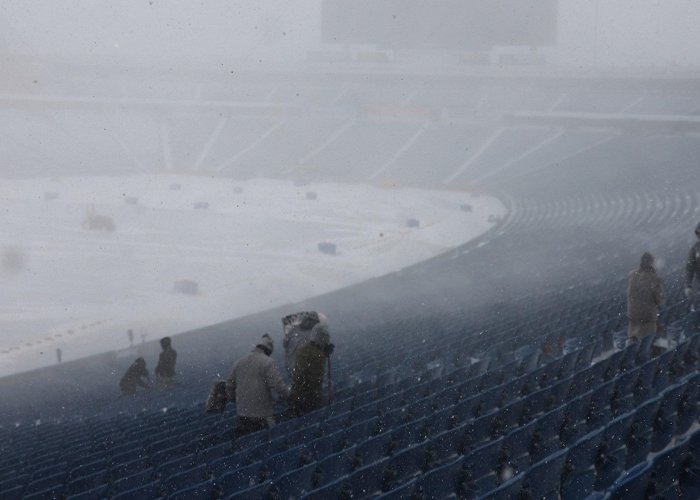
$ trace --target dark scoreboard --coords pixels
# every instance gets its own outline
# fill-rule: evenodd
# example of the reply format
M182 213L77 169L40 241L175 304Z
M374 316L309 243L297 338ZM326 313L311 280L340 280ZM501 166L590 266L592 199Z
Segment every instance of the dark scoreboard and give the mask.
M533 46L552 45L556 42L557 24L557 0L324 0L322 15L323 41L327 43L358 44L374 44L382 48L410 49L433 48L470 50L490 48L495 45L520 45Z

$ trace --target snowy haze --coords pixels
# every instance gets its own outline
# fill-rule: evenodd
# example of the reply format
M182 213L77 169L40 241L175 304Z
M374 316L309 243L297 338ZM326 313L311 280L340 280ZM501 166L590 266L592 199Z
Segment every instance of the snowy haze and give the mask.
M569 135L549 125L511 127L501 119L513 111L631 113L685 115L699 109L697 95L676 97L652 88L599 95L586 80L561 88L537 88L539 75L557 74L559 67L589 70L593 67L686 69L700 66L700 3L688 0L559 0L554 41L545 47L520 47L520 54L545 54L542 66L501 68L497 60L474 58L468 49L411 54L418 63L410 68L398 65L402 51L370 46L350 47L323 42L322 0L59 0L10 0L0 2L0 193L1 310L0 374L54 362L55 347L63 348L65 360L126 345L126 329L151 339L313 296L400 269L463 244L487 230L505 210L495 198L468 195L514 165L522 167L523 176L614 140L618 131L585 130ZM90 230L84 226L91 214L112 218L114 231ZM187 296L174 290L177 280L196 280L199 293ZM327 240L338 245L338 255L321 255L316 245ZM473 71L509 77L468 80ZM444 74L422 63L447 62ZM521 85L508 71L534 78ZM407 228L409 218L420 220L420 228ZM318 200L305 199L308 190L318 191ZM459 208L465 202L474 206L471 214Z
M4 209L0 214L4 246L0 319L4 332L0 345L0 375L55 362L55 349L61 347L65 360L129 346L126 331L132 328L136 342L199 327L303 299L401 269L468 241L493 225L487 218L505 214L499 201L458 192L378 188L357 185L317 184L295 186L291 182L260 179L242 183L202 177L163 175L140 175L121 177L13 180L4 182L0 190ZM114 230L89 230L84 224L91 213L112 218ZM189 279L199 284L196 295L177 293L174 283ZM324 242L336 243L336 255L320 254L317 244ZM417 229L406 226L410 218L420 221ZM460 209L466 203L472 205L472 213ZM316 193L316 199L307 199L307 193Z
M0 53L31 55L57 55L81 58L109 57L158 62L177 60L216 64L242 60L265 64L303 60L309 50L319 49L321 41L321 0L297 0L293 2L278 0L218 0L198 1L176 0L63 0L59 2L44 0L10 0L0 3ZM558 0L557 42L551 50L553 63L568 67L615 66L620 67L700 66L700 3L693 0ZM464 2L464 9L469 9L469 2Z

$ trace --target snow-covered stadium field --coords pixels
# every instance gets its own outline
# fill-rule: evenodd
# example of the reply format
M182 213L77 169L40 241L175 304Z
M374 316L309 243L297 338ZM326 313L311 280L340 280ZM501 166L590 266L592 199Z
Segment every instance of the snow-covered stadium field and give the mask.
M467 242L491 227L493 216L502 217L506 211L497 199L462 192L374 187L363 185L318 184L299 186L286 181L264 180L237 182L228 179L174 175L138 175L125 177L62 178L4 181L0 188L0 249L2 253L0 317L3 333L0 349L0 376L57 362L56 348L63 350L63 361L128 346L127 329L133 329L135 342L149 340L314 296L400 269ZM111 218L115 230L86 228L86 221L90 214ZM196 295L175 290L175 281L192 280L199 286ZM323 241L337 244L336 255L322 254L317 247ZM420 227L408 227L408 219L418 219ZM473 207L471 214L461 208L465 203ZM309 192L316 192L317 199L307 198Z

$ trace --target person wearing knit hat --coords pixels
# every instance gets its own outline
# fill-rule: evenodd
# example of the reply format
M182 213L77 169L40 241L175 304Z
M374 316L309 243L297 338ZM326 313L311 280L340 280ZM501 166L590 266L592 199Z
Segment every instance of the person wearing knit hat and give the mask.
M691 310L697 309L697 299L693 301L693 282L696 277L700 282L700 222L695 229L695 234L698 240L691 248L687 260L685 270L685 290L684 290L686 298L690 300L691 304Z
M658 308L664 301L664 293L662 280L657 276L654 266L654 256L646 251L642 256L639 268L631 272L628 277L627 300L627 313L629 322L628 329L628 339L633 340L639 340L657 332Z
M271 356L274 348L274 343L269 333L265 333L258 342L252 352L235 363L230 375L226 382L226 393L229 401L235 401L238 420L236 431L238 436L274 426L273 414L274 408L273 391L283 399L288 399L291 390L280 375L275 362Z

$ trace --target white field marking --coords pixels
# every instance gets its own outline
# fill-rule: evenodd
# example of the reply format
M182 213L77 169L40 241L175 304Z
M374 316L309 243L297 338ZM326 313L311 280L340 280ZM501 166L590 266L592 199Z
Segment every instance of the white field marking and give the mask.
M259 137L257 139L241 150L228 160L224 162L215 169L218 171L222 171L229 167L244 155L256 147L285 123L283 120L279 120L271 127L267 130Z
M623 107L619 112L620 114L624 114L643 101L646 97L643 95L636 99L631 103Z
M487 98L488 98L488 92L486 91L485 90L479 99L476 104L475 109L477 113L481 111Z
M336 140L356 123L354 119L345 123L332 134L322 143L308 153L299 161L297 165L292 166L283 171L284 175L290 173L297 169L299 165L303 165L304 164L313 157L322 151Z
M461 175L496 141L501 135L504 132L505 128L500 128L493 133L464 163L458 167L454 173L443 180L443 184L449 184Z
M228 122L228 117L221 117L216 126L202 150L198 156L193 166L194 170L198 170L201 166L204 160L209 153L216 142L221 132L225 126Z
M341 87L341 88L339 92L332 100L331 104L334 105L338 104L343 97L349 92L350 88L348 84L344 83Z
M163 156L166 170L170 170L173 168L172 157L170 146L169 132L167 122L163 120L160 127L161 144L163 152Z
M561 130L546 138L521 154L511 159L495 169L489 171L473 180L475 182L482 181L487 178L491 177L505 170L546 146L560 138L565 133Z
M564 92L556 99L548 109L548 111L552 112L555 111L557 107L561 105L568 96L569 94L568 92Z
M382 165L372 174L368 178L368 180L372 180L376 178L386 170L412 146L425 132L429 127L429 123L422 123L413 135L407 139L401 147L397 149L395 153Z

